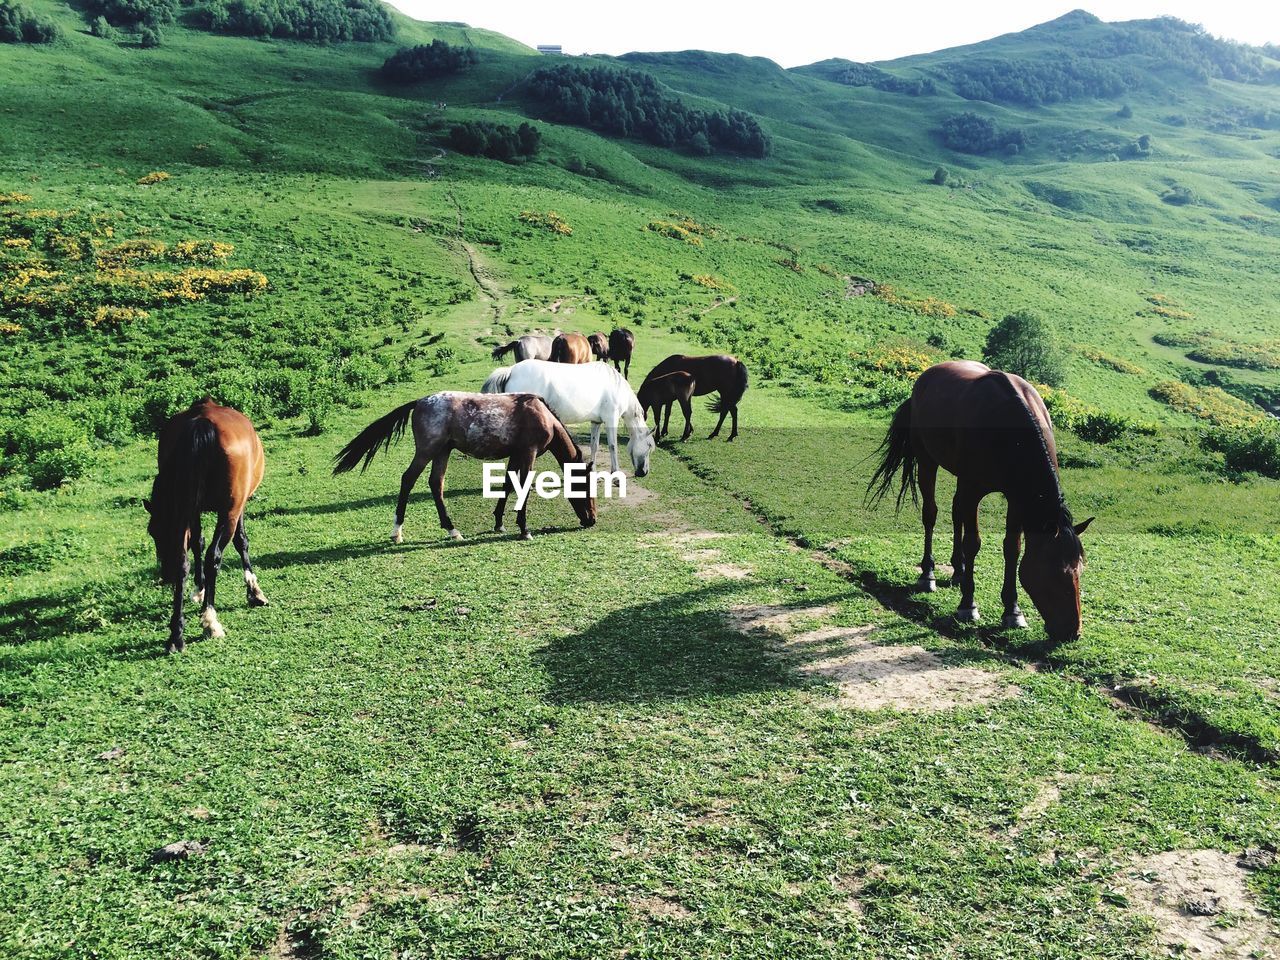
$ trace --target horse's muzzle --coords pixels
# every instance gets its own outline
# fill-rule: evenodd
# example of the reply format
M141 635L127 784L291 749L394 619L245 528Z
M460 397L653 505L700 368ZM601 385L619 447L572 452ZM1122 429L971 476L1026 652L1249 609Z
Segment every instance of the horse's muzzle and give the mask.
M583 528L588 528L592 527L597 523L596 518L592 517L581 519L581 524Z

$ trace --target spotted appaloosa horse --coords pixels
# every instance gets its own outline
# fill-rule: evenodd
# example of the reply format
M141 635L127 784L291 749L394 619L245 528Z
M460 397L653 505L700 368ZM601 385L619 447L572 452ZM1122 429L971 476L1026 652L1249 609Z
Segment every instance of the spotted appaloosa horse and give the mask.
M652 407L655 415L655 438L659 440L667 434L673 404L678 401L685 418L685 429L680 441L686 441L692 432L691 415L691 399L696 389L696 383L692 375L684 371L677 371L660 377L646 379L637 393L637 397L645 414ZM665 421L662 415L665 409Z
M719 398L710 404L709 409L719 414L718 422L708 439L714 439L720 431L727 414L732 414L732 428L728 440L732 441L738 435L738 405L748 386L748 374L746 365L731 355L688 356L684 355L671 355L652 369L646 378L646 382L679 371L690 374L695 380L695 395L699 396L719 391Z
M609 358L609 345L608 336L602 332L596 332L587 337L592 353L598 361L607 361Z
M169 420L159 436L158 469L150 498L142 501L150 516L148 530L154 541L163 581L173 587L173 606L166 651L173 653L185 650L184 591L191 564L187 553L194 555L196 588L192 598L201 608L201 621L206 637L226 636L215 609L216 582L226 544L233 540L242 560L249 605L263 606L268 603L252 568L243 515L246 503L261 483L265 464L263 447L250 421L242 413L206 397ZM201 513L214 512L218 516L208 551L200 563L204 547Z
M554 338L549 358L551 362L574 364L590 363L593 355L587 338L579 333L561 333Z
M416 454L402 477L391 540L397 544L403 541L402 530L409 496L426 464L431 463L430 485L442 527L452 539L463 539L447 512L443 492L444 479L450 452L455 449L482 460L508 459L505 493L495 506L495 532L503 532L506 495L512 490L510 471L514 471L521 482L532 469L538 456L549 450L560 464L587 462L564 426L539 397L528 393L488 395L456 392L442 392L402 405L368 426L337 454L334 475L349 471L360 463L363 472L381 449L387 449L412 421ZM568 498L584 528L596 523L596 506L589 490L585 498ZM527 526L528 499L516 514L523 540L533 539Z
M546 360L550 359L553 341L551 336L539 334L528 334L494 348L492 355L494 360L500 359L508 352L513 353L514 362L530 359L537 359Z
M911 396L896 412L882 448L884 454L869 487L876 499L885 496L900 472L898 506L909 492L915 501L917 488L923 495L924 550L918 587L926 592L936 589L931 542L937 515L935 484L939 466L958 477L952 506L954 579L962 589L957 618L977 622L979 614L974 598L974 562L981 545L977 516L980 501L990 493L1003 493L1009 503L1004 544L1003 628L1027 626L1017 602L1017 578L1043 618L1049 639L1056 644L1079 637L1082 627L1079 581L1085 559L1080 537L1093 518L1075 524L1063 496L1050 416L1038 392L1023 378L969 361L948 361L929 368L916 381ZM1022 536L1026 537L1026 551L1019 570L1018 560Z
M629 329L623 328L618 328L611 331L609 338L608 357L601 357L602 361L607 359L612 361L616 370L622 372L624 377L629 378L629 368L635 345L635 337Z

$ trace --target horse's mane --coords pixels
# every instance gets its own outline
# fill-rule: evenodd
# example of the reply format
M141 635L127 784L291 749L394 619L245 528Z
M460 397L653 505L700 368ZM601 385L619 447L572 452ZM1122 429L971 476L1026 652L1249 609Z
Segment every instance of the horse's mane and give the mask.
M1064 546L1064 562L1071 567L1083 559L1083 547L1074 529L1074 519L1067 505L1058 472L1055 467L1041 421L1031 409L1024 396L1014 385L1007 375L1002 374L999 380L1028 422L1038 442L1043 459L1041 463L1043 470L1052 480L1052 495L1047 498L1031 498L1031 505L1039 506L1042 502L1047 508L1030 518L1043 532L1057 531Z

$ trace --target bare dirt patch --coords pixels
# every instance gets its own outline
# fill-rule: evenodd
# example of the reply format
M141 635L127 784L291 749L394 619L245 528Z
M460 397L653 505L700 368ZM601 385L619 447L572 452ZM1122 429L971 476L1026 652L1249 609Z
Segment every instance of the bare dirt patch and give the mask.
M793 607L758 605L741 605L733 608L728 615L729 626L740 632L764 631L782 636L789 634L801 623L807 620L824 620L835 616L835 608L830 606Z
M651 895L643 897L632 898L631 903L634 909L639 913L645 914L652 918L664 920L680 920L687 919L693 916L693 912L678 900L671 896L659 895Z
M1168 851L1140 859L1124 872L1125 885L1133 907L1155 920L1158 940L1167 947L1196 957L1245 958L1271 956L1280 951L1280 936L1246 885L1247 871L1237 856L1214 849Z

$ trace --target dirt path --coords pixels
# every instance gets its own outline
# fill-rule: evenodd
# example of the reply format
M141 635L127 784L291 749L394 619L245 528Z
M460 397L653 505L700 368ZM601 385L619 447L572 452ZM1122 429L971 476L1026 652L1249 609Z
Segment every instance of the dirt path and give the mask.
M464 238L465 220L462 207L451 189L447 194L455 209L456 221L454 241L466 256L469 271L479 291L481 299L487 303L490 313L490 323L496 323L500 321L506 306L506 296L483 263L478 253Z

